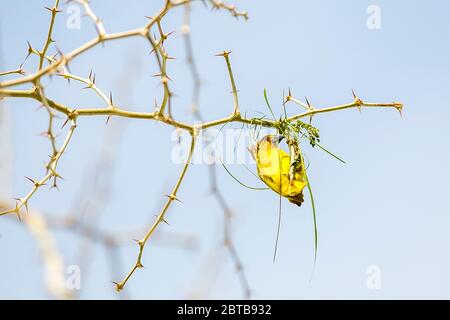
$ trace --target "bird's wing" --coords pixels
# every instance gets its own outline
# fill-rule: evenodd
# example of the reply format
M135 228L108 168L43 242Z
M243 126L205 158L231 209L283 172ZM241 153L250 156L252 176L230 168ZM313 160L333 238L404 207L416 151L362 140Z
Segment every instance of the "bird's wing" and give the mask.
M303 180L303 176L299 173L295 173L295 178L291 181L289 176L290 168L290 157L285 151L271 145L269 146L271 147L259 148L257 156L257 164L258 174L262 181L274 191L286 197L291 198L298 203L300 199L300 194L306 185Z

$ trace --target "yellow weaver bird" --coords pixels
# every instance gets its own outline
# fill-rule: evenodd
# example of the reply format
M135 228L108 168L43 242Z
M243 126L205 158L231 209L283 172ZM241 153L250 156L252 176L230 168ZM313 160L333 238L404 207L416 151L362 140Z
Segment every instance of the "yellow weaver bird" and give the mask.
M257 144L249 149L256 162L258 175L263 182L271 189L282 196L286 198L291 202L299 206L304 202L302 190L307 184L303 170L305 170L301 164L291 168L291 157L283 150L277 147L284 136L271 135L267 135L260 140Z

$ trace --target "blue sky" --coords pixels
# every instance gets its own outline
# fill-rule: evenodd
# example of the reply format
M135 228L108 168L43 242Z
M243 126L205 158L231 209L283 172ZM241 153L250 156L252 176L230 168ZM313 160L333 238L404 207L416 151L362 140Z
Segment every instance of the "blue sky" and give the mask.
M239 92L241 110L255 116L266 111L262 89L267 88L274 108L280 115L283 90L290 88L299 99L306 95L316 108L350 102L353 88L362 99L372 102L404 102L403 119L393 110L350 110L317 116L313 122L320 128L322 144L348 161L343 165L319 150L304 147L317 206L319 231L319 254L313 280L309 282L313 264L313 233L310 201L299 208L283 201L283 218L277 261L271 263L278 215L278 196L268 191L252 191L239 185L218 165L219 186L236 216L233 221L233 240L240 255L255 298L450 298L450 259L448 253L450 219L447 201L450 152L447 132L450 117L449 64L450 46L447 40L449 1L437 0L431 4L403 1L237 1L238 7L249 12L250 20L237 21L224 12L212 12L200 3L194 4L191 28L196 59L203 82L200 109L208 120L229 115L232 109L232 97L223 59L214 56L218 51L229 50ZM104 118L81 118L72 142L59 167L64 178L59 191L42 190L32 201L32 206L48 214L61 215L79 208L79 190L89 190L96 161L103 147L110 147L116 160L101 178L110 187L111 195L108 199L94 199L103 210L101 217L93 222L104 230L117 231L145 227L162 206L164 198L177 178L180 166L171 162L172 129L162 124L137 120L115 119L105 128ZM192 165L178 194L183 204L174 204L167 215L171 226L161 225L161 240L149 243L144 256L145 269L135 274L128 284L128 296L134 298L184 298L195 292L206 298L240 298L242 294L232 263L221 246L222 212L210 193L207 165ZM75 60L70 66L73 73L86 76L94 69L99 87L114 94L115 102L132 110L149 110L160 90L154 77L155 65L147 44L141 39L129 39L100 46ZM38 135L46 126L46 114L33 101L9 99L0 107L7 111L12 147L12 174L0 176L3 195L13 198L25 194L30 186L24 176L40 177L49 150L48 142ZM2 298L47 298L42 281L42 269L36 245L21 224L0 218L0 252L2 256L0 294ZM42 47L50 14L42 7L52 5L52 1L7 1L2 2L0 13L2 69L16 69L27 53L27 40L34 46ZM190 122L194 121L188 112L192 85L180 31L184 11L177 9L168 15L163 27L175 32L166 49L177 58L168 65L177 97L174 101L174 117ZM129 1L125 7L122 1L92 0L93 10L103 19L108 33L139 27L161 6L157 1ZM111 285L110 262L100 246L94 246L89 271L82 274L81 298L118 298ZM54 78L45 80L47 94L53 99L74 106L102 107L102 101L73 82L69 87L62 79ZM57 16L54 38L62 52L70 51L96 35L92 22L84 17L79 31L66 28L67 12ZM58 243L68 265L78 264L78 238L67 232L57 232ZM121 276L133 265L137 250L131 240L143 234L138 229L130 234L130 245L120 248ZM372 291L367 286L367 267L377 265L381 272L381 289ZM377 5L381 11L381 29L367 29L367 7ZM178 235L194 236L198 247L187 250L170 242ZM248 184L257 185L258 181L242 166L231 165L234 174ZM210 272L217 275L208 294L203 296L201 289ZM36 66L35 57L24 66L31 72ZM288 113L298 113L298 106L288 105ZM0 148L0 159L5 162L4 148ZM220 273L213 272L218 264Z

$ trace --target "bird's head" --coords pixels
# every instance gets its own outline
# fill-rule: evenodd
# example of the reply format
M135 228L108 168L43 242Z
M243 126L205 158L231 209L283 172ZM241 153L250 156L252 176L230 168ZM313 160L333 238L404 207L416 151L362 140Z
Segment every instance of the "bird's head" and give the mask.
M277 145L283 140L284 136L282 135L266 135L266 136L262 138L260 142L267 142L274 145Z
M249 148L249 150L252 156L255 160L258 158L258 154L262 152L266 152L274 147L277 147L284 137L285 136L279 135L266 135L261 139L257 142L256 146L253 146Z

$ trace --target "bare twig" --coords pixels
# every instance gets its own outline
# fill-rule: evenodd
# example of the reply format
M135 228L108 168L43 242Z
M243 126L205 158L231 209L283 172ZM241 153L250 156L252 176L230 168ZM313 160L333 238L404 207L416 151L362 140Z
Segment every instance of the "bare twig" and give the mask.
M142 260L142 256L145 246L147 242L161 222L166 222L165 217L166 213L173 201L178 200L177 195L179 189L189 166L195 149L196 133L193 133L191 137L191 144L188 156L178 179L170 195L167 196L167 201L165 205L161 211L157 216L156 220L141 240L137 240L139 247L139 253L135 264L128 274L127 274L123 280L119 282L115 282L117 291L122 290L134 272L139 268L143 268Z
M0 212L0 216L12 213L16 214L20 219L20 212L23 207L28 210L28 203L30 199L38 189L44 185L53 177L58 177L57 168L58 162L68 146L74 132L76 128L76 115L72 115L69 119L71 122L71 126L63 143L61 147L54 156L51 157L50 161L46 164L47 170L47 174L41 179L37 181L31 178L28 178L33 185L33 187L29 193L25 197L18 199L14 208L10 209Z
M106 33L104 25L101 19L95 14L91 8L88 0L70 0L80 4L83 5L86 15L90 17L93 21L95 23L96 29L98 33L99 38L102 38Z
M52 34L55 22L56 16L57 13L62 12L58 10L58 5L59 7L60 0L55 0L55 5L51 8L47 7L45 8L51 12L51 20L49 26L47 37L43 48L40 52L39 66L38 70L42 69L46 54L49 47L52 42L55 42L52 38Z
M237 18L242 17L246 20L248 19L248 13L245 11L238 11L235 5L231 5L224 2L225 1L217 0L209 0L209 1L214 9L222 9L226 10L233 16Z
M233 116L237 117L240 115L238 97L238 90L237 90L232 70L231 63L229 57L229 56L231 52L227 51L222 52L216 55L219 56L223 56L226 62L227 68L228 71L231 84L234 102L234 105Z
M25 73L23 69L21 68L23 67L20 67L16 69L3 72L0 72L0 77L3 76L9 75L12 74L17 74L24 75Z

